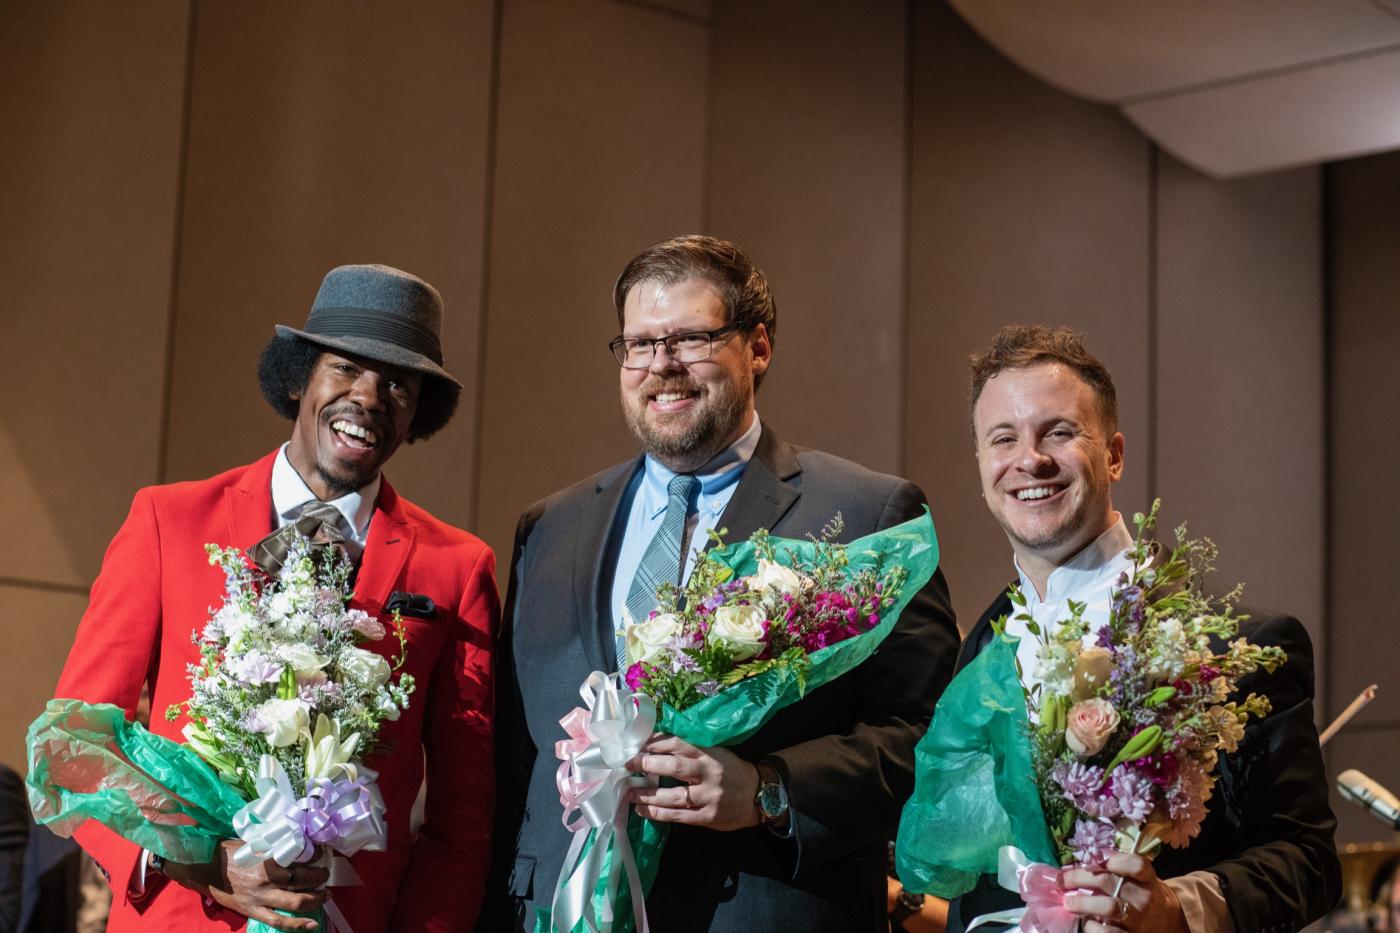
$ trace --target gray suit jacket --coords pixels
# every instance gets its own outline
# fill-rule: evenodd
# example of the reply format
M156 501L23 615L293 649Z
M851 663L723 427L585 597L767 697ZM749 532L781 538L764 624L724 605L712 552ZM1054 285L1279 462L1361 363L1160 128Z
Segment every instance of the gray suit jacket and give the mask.
M884 890L885 841L893 837L902 804L912 789L913 747L922 735L957 655L958 635L941 571L914 599L877 653L857 669L803 697L734 751L746 759L767 758L779 769L789 793L794 836L783 839L760 827L729 833L679 826L671 832L647 907L652 928L665 931L740 930L876 931L886 929ZM552 744L563 736L558 719L579 703L578 687L591 670L614 671L614 641L607 603L621 531L619 519L628 483L643 461L638 457L545 499L523 514L517 530L502 632L497 720L499 801L492 888L479 930L533 929L535 908L548 905L571 836L562 826ZM916 486L830 455L789 446L765 427L756 452L719 522L739 542L762 526L789 538L816 532L839 511L845 519L844 537L853 539L921 514L925 497Z

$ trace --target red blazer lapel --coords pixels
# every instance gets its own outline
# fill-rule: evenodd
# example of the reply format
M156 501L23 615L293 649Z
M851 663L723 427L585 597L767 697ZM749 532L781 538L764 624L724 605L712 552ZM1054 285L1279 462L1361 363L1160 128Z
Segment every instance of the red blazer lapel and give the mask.
M351 605L375 614L380 613L395 583L400 577L416 538L416 527L403 510L401 501L386 478L381 484L362 559L355 583L355 593Z
M270 483L273 465L278 454L277 450L250 465L238 481L224 490L224 498L228 519L229 533L228 544L242 548L249 547L271 532L274 526Z

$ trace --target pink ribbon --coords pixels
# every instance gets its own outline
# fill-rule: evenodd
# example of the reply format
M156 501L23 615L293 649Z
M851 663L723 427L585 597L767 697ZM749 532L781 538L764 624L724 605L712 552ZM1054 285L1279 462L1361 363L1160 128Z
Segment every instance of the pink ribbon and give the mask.
M1026 933L1074 933L1078 928L1079 917L1065 908L1064 899L1067 893L1060 886L1061 869L1042 863L1032 863L1019 870L1019 892L1026 905L1026 910L1020 921L1020 929Z
M586 751L595 741L588 730L589 712L582 708L575 708L559 721L569 738L555 743L555 756L561 761L556 773L556 783L563 809L562 820L564 827L572 833L587 828L585 818L581 816L571 823L571 817L580 810L580 806L604 783L603 779L585 781L575 778L572 762Z

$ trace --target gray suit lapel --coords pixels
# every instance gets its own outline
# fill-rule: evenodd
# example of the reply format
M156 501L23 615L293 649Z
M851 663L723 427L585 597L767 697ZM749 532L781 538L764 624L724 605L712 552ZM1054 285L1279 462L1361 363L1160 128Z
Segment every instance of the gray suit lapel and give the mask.
M605 575L610 590L612 575L604 571L612 548L612 531L619 518L625 494L632 478L643 462L639 458L601 478L596 487L594 498L587 506L576 537L573 590L576 598L576 617L581 645L592 670L611 672L616 669L616 651L611 612L604 590Z
M725 543L742 542L760 528L771 529L791 508L801 495L799 489L788 481L801 474L801 467L791 446L781 441L766 425L762 430L757 448L736 489L720 518L717 527L727 529Z

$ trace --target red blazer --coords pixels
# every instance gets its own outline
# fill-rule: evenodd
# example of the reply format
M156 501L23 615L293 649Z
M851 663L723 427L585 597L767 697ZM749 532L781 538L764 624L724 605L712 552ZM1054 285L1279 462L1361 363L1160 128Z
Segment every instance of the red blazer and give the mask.
M405 618L408 640L406 670L418 680L410 705L398 721L384 724L379 738L392 750L366 761L377 770L387 809L388 843L386 852L361 852L350 860L365 884L331 890L355 932L471 930L480 907L488 864L493 804L493 639L499 611L492 552L478 538L444 523L398 496L386 480L380 489L351 605L380 616L391 591L429 595L438 609L434 620ZM167 722L165 708L189 698L186 665L198 660L190 632L201 629L222 597L223 573L207 563L204 543L249 547L275 527L269 486L275 454L207 480L140 489L129 516L109 546L55 696L118 704L133 716L144 683L151 687L151 731L180 742L186 717ZM244 919L161 877L143 897L134 888L141 849L91 820L77 832L77 839L108 874L114 893L109 930L224 931L243 928ZM416 838L410 837L409 816L425 772L428 778L426 818ZM389 656L398 645L391 637L365 646Z

